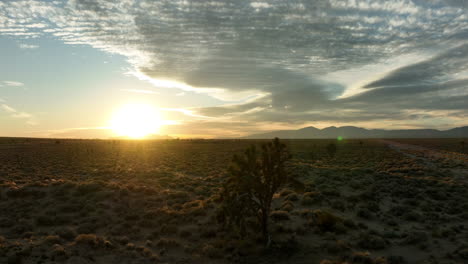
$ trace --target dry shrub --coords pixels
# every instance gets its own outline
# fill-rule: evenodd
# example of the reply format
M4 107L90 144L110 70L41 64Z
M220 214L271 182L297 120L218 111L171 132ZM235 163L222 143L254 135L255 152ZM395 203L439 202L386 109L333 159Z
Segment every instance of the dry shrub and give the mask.
M186 238L192 236L192 232L190 230L186 229L183 229L179 231L179 235L184 238Z
M161 240L160 238L156 244L157 247L166 248L173 248L180 247L180 243L173 239L161 238Z
M45 238L44 242L48 244L56 244L60 243L60 237L56 235L50 235Z
M314 214L314 212L310 209L303 209L299 211L298 214L303 218L309 218L313 216Z
M98 242L98 238L97 237L95 234L80 234L75 238L75 242L76 244L87 245L96 246Z
M168 225L164 224L160 229L160 233L163 234L168 234L170 235L177 234L178 230L178 227L175 225L170 224Z
M270 214L271 219L274 221L282 221L289 220L290 218L289 212L281 210L275 210L277 211L272 211Z
M182 207L185 209L195 208L199 207L203 207L205 205L204 201L200 200L194 200L192 201L191 201L184 203Z
M124 245L128 243L129 242L129 238L126 236L117 236L119 237L115 237L115 242L116 240L119 244Z
M281 206L281 210L287 211L288 212L292 212L290 211L294 210L294 204L290 201L285 201Z
M216 248L213 246L209 244L207 244L203 246L202 250L202 254L211 258L221 258L223 255L223 253L221 249Z
M54 258L63 258L67 256L68 255L65 249L62 245L56 244L52 246L52 251L51 253Z
M77 196L82 196L92 194L102 190L103 187L101 183L97 182L93 182L89 183L84 183L80 184L76 187L74 195Z
M36 220L37 225L42 226L51 226L55 225L55 221L53 217L46 215L41 215L37 217Z
M285 189L283 190L279 193L280 197L285 197L292 193L293 193L293 191L289 189Z
M361 233L358 238L357 241L357 245L362 248L367 249L378 250L386 248L387 244L387 242L381 237L380 236L367 233Z
M337 224L343 221L341 218L329 212L322 210L314 210L313 215L313 221L316 226L322 231L325 232L330 231L334 231Z
M132 251L130 250L135 250L136 247L135 244L131 243L127 243L125 247L127 248L125 249Z

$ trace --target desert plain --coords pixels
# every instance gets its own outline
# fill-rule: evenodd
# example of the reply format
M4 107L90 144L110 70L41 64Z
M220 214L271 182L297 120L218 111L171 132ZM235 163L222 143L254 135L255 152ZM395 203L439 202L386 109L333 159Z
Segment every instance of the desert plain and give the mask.
M241 237L218 222L220 190L233 155L239 153L252 144L261 144L262 140L94 140L2 138L0 142L0 263L315 263L319 264L346 263L385 263L389 264L412 263L468 263L468 147L463 139L358 139L283 140L293 156L287 165L291 180L274 196L270 218L271 245L265 248L255 228L250 229L248 237ZM332 156L325 147L331 143L336 145L336 153Z

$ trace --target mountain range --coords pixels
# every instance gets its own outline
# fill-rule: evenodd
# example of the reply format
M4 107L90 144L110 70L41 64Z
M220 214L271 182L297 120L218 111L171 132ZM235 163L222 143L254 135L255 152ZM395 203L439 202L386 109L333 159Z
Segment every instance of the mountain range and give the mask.
M333 126L321 129L312 126L294 130L281 130L258 134L254 134L244 137L247 139L267 139L276 137L280 138L301 139L326 138L335 138L339 137L348 138L464 138L468 137L468 126L454 128L447 130L425 129L413 129L395 130L373 129L368 129L352 126L337 127Z

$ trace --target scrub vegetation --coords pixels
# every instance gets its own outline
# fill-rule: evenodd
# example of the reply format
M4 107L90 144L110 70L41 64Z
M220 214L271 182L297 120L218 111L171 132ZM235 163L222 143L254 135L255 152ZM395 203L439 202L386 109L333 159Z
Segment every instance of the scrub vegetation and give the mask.
M264 140L87 140L3 138L0 142L0 263L318 263L322 264L341 263L468 263L468 161L462 140L443 139L425 140L285 140L279 141ZM248 194L250 201L258 201L266 189L258 184L268 175L277 175L280 180L265 198L267 206L247 207L234 204L228 215L222 213L229 193ZM234 180L244 176L247 171L257 176L249 179L255 184L235 189ZM269 174L264 172L270 164L281 164L281 169ZM267 236L262 230L263 215L267 216ZM260 168L246 166L253 159ZM278 154L284 158L271 162ZM241 217L232 219L237 211Z

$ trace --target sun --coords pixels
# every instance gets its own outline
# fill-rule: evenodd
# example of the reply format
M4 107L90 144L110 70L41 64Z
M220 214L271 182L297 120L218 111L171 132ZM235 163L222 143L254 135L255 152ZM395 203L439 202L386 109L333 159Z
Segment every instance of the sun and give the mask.
M124 136L136 139L144 138L144 137L158 132L162 122L160 115L156 108L148 104L128 104L123 106L115 112L110 122L110 126L113 131L120 136Z

